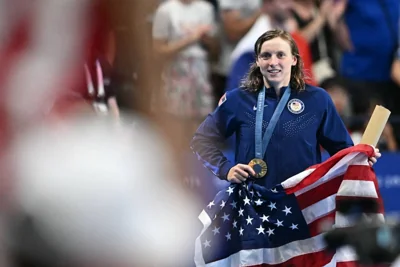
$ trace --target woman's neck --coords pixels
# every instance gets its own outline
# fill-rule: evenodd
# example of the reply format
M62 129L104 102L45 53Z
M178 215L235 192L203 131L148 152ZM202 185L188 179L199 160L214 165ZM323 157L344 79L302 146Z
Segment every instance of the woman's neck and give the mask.
M289 82L285 82L277 83L276 84L268 82L264 77L264 84L265 88L270 88L274 89L275 92L278 97L280 94L281 88L289 86Z

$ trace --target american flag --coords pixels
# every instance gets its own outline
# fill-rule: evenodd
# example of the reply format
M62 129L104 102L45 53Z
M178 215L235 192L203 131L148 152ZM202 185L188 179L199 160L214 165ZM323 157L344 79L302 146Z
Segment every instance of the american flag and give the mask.
M358 145L341 151L323 163L311 167L271 189L267 189L252 182L248 182L241 184L232 184L227 188L219 192L214 199L204 209L198 217L203 224L203 230L196 240L195 259L196 266L210 266L214 267L263 266L355 266L356 255L350 248L342 248L335 253L328 253L323 238L323 231L320 227L327 221L331 221L334 227L345 227L354 223L350 216L344 216L335 209L339 200L368 198L378 202L379 212L371 215L383 219L383 206L378 189L378 185L374 171L368 164L368 158L373 155L374 149L368 145Z

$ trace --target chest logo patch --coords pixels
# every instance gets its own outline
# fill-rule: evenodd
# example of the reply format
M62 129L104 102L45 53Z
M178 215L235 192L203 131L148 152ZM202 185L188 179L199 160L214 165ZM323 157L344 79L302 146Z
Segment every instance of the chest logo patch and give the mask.
M297 99L293 99L289 101L287 105L289 111L294 114L299 114L303 112L305 108L305 106L303 102L301 100Z

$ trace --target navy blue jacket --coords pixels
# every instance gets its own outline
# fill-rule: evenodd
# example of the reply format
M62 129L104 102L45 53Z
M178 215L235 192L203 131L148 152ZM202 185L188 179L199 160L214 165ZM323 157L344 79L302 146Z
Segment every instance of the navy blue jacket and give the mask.
M353 145L352 141L344 124L338 114L329 95L321 88L306 85L305 91L292 93L287 104L280 117L273 134L264 157L268 167L268 172L266 176L257 180L257 183L270 188L313 165L321 162L321 146L332 155L341 150ZM238 163L247 164L255 157L255 126L257 94L240 89L235 89L226 93L225 101L217 107L215 111L209 115L199 127L192 140L191 147L202 163L218 177L225 180L229 170ZM279 101L274 89L268 88L266 92L263 127L263 133ZM221 151L220 147L224 140L235 133L236 136L235 162L229 161ZM293 100L301 104L301 108L291 109L289 103Z

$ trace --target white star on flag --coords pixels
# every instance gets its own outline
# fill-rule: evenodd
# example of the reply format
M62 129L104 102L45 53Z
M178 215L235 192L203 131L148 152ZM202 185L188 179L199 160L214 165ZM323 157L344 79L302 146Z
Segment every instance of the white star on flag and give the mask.
M237 223L236 219L233 223L233 227L236 228L237 228Z
M247 224L247 225L252 224L253 217L252 219L249 215L247 219L246 218Z
M259 199L255 201L255 203L257 206L261 206L263 202L261 199Z
M283 221L280 221L278 218L277 221L275 224L277 227L282 226L283 228Z
M225 237L227 238L227 242L229 240L231 240L231 233L230 235L229 231Z
M271 209L271 211L274 209L278 209L276 207L276 203L270 202L271 203L267 206Z
M260 233L265 234L264 231L265 230L262 226L261 224L259 228L255 228L258 230L258 234L262 234Z
M240 228L239 231L240 236L243 236L243 233L244 229L242 228Z
M220 227L217 228L216 225L212 231L214 234L215 235L221 233L219 231Z
M245 211L241 208L240 208L238 212L239 214L239 216L244 216L243 212Z
M230 196L234 191L232 187L230 187L225 191L230 194L228 195Z
M229 214L223 213L225 214L221 217L224 221L225 223L225 221L229 221Z
M204 248L211 247L210 242L211 244L211 241L205 240L204 244L203 242Z
M285 208L283 211L284 212L286 216L290 213L291 215L292 211L291 213L291 207L288 208L286 205Z
M249 206L250 204L250 200L251 199L247 198L247 195L244 200L244 205L248 204Z
M263 215L264 216L260 217L262 220L262 222L266 222L265 221L269 222L269 216Z
M222 200L221 204L220 205L221 208L225 207L226 202Z
M267 230L268 236L275 234L274 233L274 229L272 229L268 228L268 232Z

